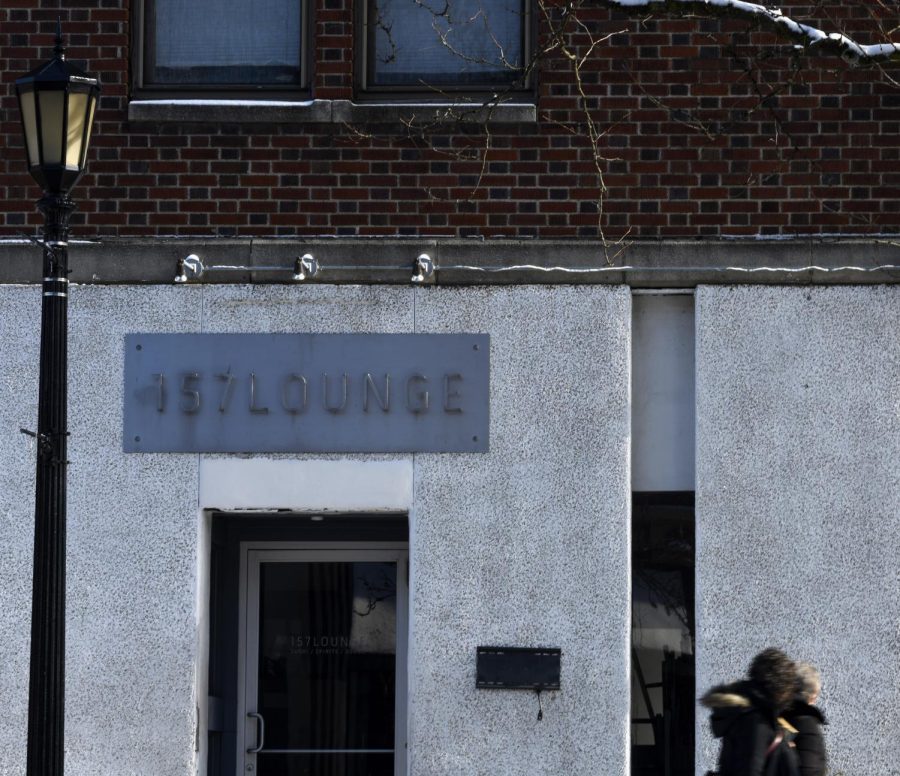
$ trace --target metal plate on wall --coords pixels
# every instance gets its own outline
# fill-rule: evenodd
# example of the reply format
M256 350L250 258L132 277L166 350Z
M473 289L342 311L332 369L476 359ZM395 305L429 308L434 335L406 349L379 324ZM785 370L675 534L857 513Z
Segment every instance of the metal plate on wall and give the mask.
M336 452L487 452L489 439L489 334L130 334L125 337L125 394L123 442L124 452Z
M560 690L561 650L556 648L486 647L480 645L477 649L476 687L486 689L511 689Z

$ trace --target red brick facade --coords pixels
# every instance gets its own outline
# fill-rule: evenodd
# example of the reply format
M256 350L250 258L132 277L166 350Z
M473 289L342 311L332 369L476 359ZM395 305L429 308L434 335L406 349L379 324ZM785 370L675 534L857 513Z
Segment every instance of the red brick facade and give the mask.
M71 59L102 79L103 90L86 174L74 192L80 211L74 222L78 236L211 235L424 235L555 238L599 236L597 207L600 184L568 60L558 54L544 61L536 78L537 122L491 126L488 159L461 160L453 152L469 143L479 148L487 135L449 124L428 140L411 139L400 125L162 123L128 122L131 16L127 0L86 0L63 4L46 0L4 0L0 13L0 149L0 238L33 231L41 219L33 204L40 194L25 169L13 80L51 55L56 18L61 13ZM644 238L894 232L900 224L900 89L886 76L900 77L900 69L852 68L837 58L805 59L793 83L760 107L758 95L788 79L784 58L763 63L769 86L748 75L742 62L770 38L742 35L744 23L691 19L646 22L595 10L589 20L598 34L620 31L599 48L585 68L583 82L598 129L605 192L599 221L607 237ZM355 21L352 0L315 0L312 97L352 100ZM786 3L784 12L822 28L846 30L868 44L882 41L863 1L817 5Z

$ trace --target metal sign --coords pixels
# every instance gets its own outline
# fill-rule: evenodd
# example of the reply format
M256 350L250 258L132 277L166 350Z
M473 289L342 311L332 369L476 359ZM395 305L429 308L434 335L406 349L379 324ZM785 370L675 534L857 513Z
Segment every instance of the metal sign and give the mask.
M477 659L476 670L476 687L484 689L513 689L560 690L560 680L561 648L531 648L478 646L476 652Z
M488 448L489 408L489 336L485 334L132 334L125 337L125 395L123 444L125 452L335 452L486 452Z

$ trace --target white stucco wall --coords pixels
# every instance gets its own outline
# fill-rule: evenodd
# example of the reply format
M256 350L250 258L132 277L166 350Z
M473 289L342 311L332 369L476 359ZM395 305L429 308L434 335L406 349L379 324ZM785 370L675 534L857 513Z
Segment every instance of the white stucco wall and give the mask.
M196 462L173 456L124 456L121 452L122 384L122 334L128 330L178 331L200 326L200 289L185 289L182 296L161 288L92 288L73 288L70 314L68 527L67 552L66 772L73 774L189 773L193 759L195 639ZM1 578L0 679L6 712L0 726L0 773L24 773L28 674L34 503L34 445L17 428L35 429L41 295L39 288L0 287L0 375L15 376L15 388L0 403L0 470L5 480L0 491L0 513L5 521Z
M820 667L823 675L822 703L828 715L827 741L833 774L884 776L898 775L897 732L900 728L900 684L897 680L900 598L900 290L896 287L705 287L697 291L697 538L698 690L742 675L754 653L772 644ZM700 713L698 775L713 765L717 746L708 735L707 715Z
M416 776L556 774L622 776L628 772L630 629L630 520L629 425L630 291L626 288L574 287L493 288L419 291L416 330L434 332L482 330L491 332L491 450L487 455L417 455L411 549L413 561L411 670L411 765ZM538 703L533 692L475 690L474 657L476 645L562 647L562 692L545 694L543 721L537 722Z
M412 484L411 533L410 763L416 775L555 772L624 776L627 770L629 603L629 474L628 470L630 293L624 288L587 287L454 289L362 287L91 287L72 287L70 338L70 426L66 773L71 776L188 775L203 763L203 734L196 740L198 709L205 704L203 653L205 545L201 507L246 506L242 487L216 492L229 458L191 455L125 455L121 452L123 335L128 332L227 331L387 332L478 331L492 334L491 452L477 455L350 456L353 466L397 468L402 485L382 491L373 486L371 507L397 508ZM7 704L0 725L0 774L24 769L33 510L33 447L17 428L35 426L40 291L10 286L0 288L0 373L6 401L0 402L0 513L8 540L0 550L0 689ZM475 647L481 643L562 647L563 690L544 698L544 722L538 721L534 694L474 690ZM285 464L302 480L335 487L326 475L344 456L261 457L234 467L277 479ZM284 489L282 508L314 505L308 489Z
M26 706L28 687L35 467L35 448L33 439L20 434L19 428L36 431L38 355L35 332L40 328L40 290L32 288L0 289L0 308L3 312L0 330L0 454L0 522L3 539L0 543L0 684L0 697L5 698L8 712L0 721L0 773L23 773L25 769Z

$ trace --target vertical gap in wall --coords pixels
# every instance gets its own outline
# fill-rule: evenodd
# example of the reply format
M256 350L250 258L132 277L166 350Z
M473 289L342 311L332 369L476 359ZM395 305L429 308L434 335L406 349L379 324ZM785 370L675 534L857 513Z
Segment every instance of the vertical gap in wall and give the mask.
M636 294L633 300L632 343L632 505L631 776L694 776L695 681L695 605L694 417L694 306L691 292Z
M694 565L694 493L637 493L633 495L632 528L632 613L631 750L632 776L694 776L695 676Z

